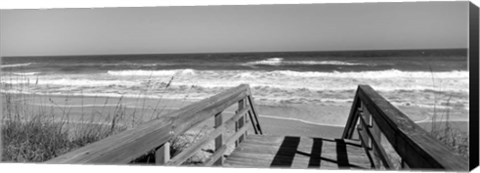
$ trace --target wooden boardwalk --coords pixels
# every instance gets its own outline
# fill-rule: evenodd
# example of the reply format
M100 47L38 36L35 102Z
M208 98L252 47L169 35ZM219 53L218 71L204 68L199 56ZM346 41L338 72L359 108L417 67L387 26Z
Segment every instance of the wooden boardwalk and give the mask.
M251 167L258 168L279 167L300 168L347 169L351 168L358 169L367 169L371 168L371 164L364 149L359 141L340 139L328 139L307 137L293 136L253 135L248 135L229 156L225 160L224 166L231 167Z
M213 154L200 164L204 166L247 167L263 168L270 167L341 169L418 169L460 171L468 170L468 160L441 143L380 95L368 85L359 85L349 115L342 135L335 139L314 138L305 136L275 136L264 134L258 116L262 116L257 111L249 86L244 84L227 90L218 94L164 115L157 119L88 145L50 160L46 163L91 164L129 164L141 157L153 155L154 164L175 166L182 165L209 143L214 142ZM212 131L192 143L178 153L171 155L171 142L180 137L189 130L213 119L214 124ZM222 113L230 107L236 108L235 115L226 117ZM236 146L232 153L227 153L227 146ZM248 129L252 129L254 134L247 134ZM226 130L233 126L234 130ZM233 135L226 132L234 131Z

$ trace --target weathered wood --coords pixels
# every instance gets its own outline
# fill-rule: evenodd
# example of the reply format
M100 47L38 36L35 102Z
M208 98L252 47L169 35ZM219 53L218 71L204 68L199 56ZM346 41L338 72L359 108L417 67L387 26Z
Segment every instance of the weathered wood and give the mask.
M213 131L206 135L204 136L207 136L203 138L193 144L184 150L169 161L168 160L167 165L179 165L195 154L195 152L199 151L203 145L220 136L227 128L228 127L235 123L238 119L242 117L242 113L244 113L249 110L245 108L233 116L224 123L220 123L220 125Z
M171 128L171 122L167 119L162 119L149 122L136 128L125 131L116 135L113 135L104 139L93 143L81 148L47 161L46 163L53 163L84 164L111 164L128 163L133 160L170 140L172 136L170 133Z
M170 142L167 142L164 144L159 148L155 151L155 163L159 165L162 165L168 162L170 158Z
M204 136L207 136L203 138L202 138L198 141L197 141L188 147L168 161L166 165L180 165L185 161L192 156L198 151L201 149L201 145L202 146L214 139L220 136L223 131L223 129L220 129L224 126L222 124L220 127L216 129L212 132Z
M376 92L370 86L359 86L360 89L359 96L365 104L379 127L400 156L405 159L406 163L413 168L435 168L439 169L443 168L449 170L466 170L468 167L468 163L465 158L453 153L450 149L443 145L435 139L427 132L415 123L395 107Z
M381 131L378 127L374 121L372 123L372 138L374 143L375 149L374 155L377 159L376 161L375 159L375 164L379 165L379 161L381 161L384 167L388 169L391 168L395 167L394 166L391 160L388 156L386 151L385 150L383 145L382 144L382 137Z
M219 152L219 151L223 144L223 133L216 138L215 139L215 152ZM218 128L222 125L223 121L222 114L220 113L216 115L215 116L215 123L214 128ZM215 161L214 165L223 165L223 158L221 157Z
M358 135L364 149L367 156L371 163L371 165L370 163L371 168L375 168L376 166L374 162L373 157L370 153L371 149L369 148L365 145L364 144L366 143L364 137L362 135L364 134L360 131L365 130L360 127L357 127L357 129Z
M427 169L465 170L468 169L468 163L466 159L457 154L434 138L427 132L416 124L404 114L376 92L370 87L370 86L364 85L360 85L357 90L357 92L350 116L343 136L345 138L351 138L351 132L357 117L353 116L356 109L355 108L359 106L357 102L361 102L370 113L376 124L396 151L405 161L408 166L414 169L422 168Z
M377 125L374 122L372 117L371 119L369 112L365 112L365 114L367 114L369 118L369 123L370 127L369 130L371 135L372 133L372 142L374 146L373 155L374 164L378 166L375 167L379 168L381 163L380 163L382 158L380 158L387 155L383 152L378 150L383 150L383 148L381 144L381 132ZM384 162L384 166L388 168L391 166L389 165L385 165L385 163Z
M247 112L247 113L250 119L252 126L253 131L254 129L254 134L260 134L259 130L257 129L253 115L251 111Z
M221 145L223 146L219 147L211 157L207 159L203 165L204 166L210 166L217 165L217 162L220 160L222 160L222 164L220 165L223 165L224 164L223 159L223 155L225 152L227 148L227 146L225 145Z
M217 150L215 152L204 164L205 166L209 166L213 165L215 160L217 160L221 157L222 157L225 152L227 148L227 145L231 144L237 140L243 133L247 131L247 126L245 126L241 129L239 129L238 133L236 133L227 139L225 143Z
M227 158L225 162L225 166L234 167L255 167L259 168L266 167L278 167L301 168L336 168L340 165L347 165L353 168L370 168L370 163L365 153L357 141L347 141L335 139L327 139L306 137L263 135L255 135L249 134L245 139ZM340 158L344 159L338 160Z
M369 128L363 128L363 130L364 134L361 136L364 136L369 139L369 153L376 168L379 168L380 162L381 160L385 168L393 168L393 165L387 154L384 149L381 143L381 134L380 134L376 124L375 125L374 122L370 122L373 123ZM365 119L361 118L361 122L360 124L364 127L365 127L367 123ZM377 129L377 134L374 135L372 132L372 129Z
M358 110L360 103L357 96L359 91L357 90L353 102L352 107L350 110L350 112L347 121L344 132L342 136L342 138L351 139L353 135L358 118L357 110Z
M361 131L362 135L364 138L364 143L362 144L366 145L369 150L372 150L372 138L370 134L368 134L369 132L370 125L366 122L370 121L365 119L370 117L366 116L364 112L361 112L359 117L360 123L358 124L362 130Z
M187 107L171 113L166 116L172 117L173 121L174 131L174 135L182 134L189 129L195 126L216 114L224 110L235 103L247 96L248 86L244 84L239 86L225 91L221 93L188 106Z
M251 95L251 92L249 87L247 92L249 93L247 97L249 104L249 105L251 109L251 114L252 114L254 119L251 120L252 124L253 126L254 124L254 128L256 128L258 133L255 134L263 134L263 132L261 128L260 123L258 119L258 115L256 110L254 101Z
M227 90L221 93L167 114L158 119L149 122L132 129L123 132L106 138L76 150L60 156L46 162L47 163L82 163L105 164L115 164L128 163L133 160L162 145L174 137L179 135L225 109L231 105L246 97L250 93L249 86L244 84Z
M242 115L237 122L237 125L235 130L238 131L238 129L242 128L244 125L244 115ZM244 109L245 105L245 104L244 100L246 99L241 99L242 100L238 101L238 110ZM243 141L244 137L243 133L239 138L237 144Z
M238 130L238 132L233 135L226 140L225 145L231 144L239 138L242 134L248 130L248 128L249 127L246 126L242 127L242 128Z

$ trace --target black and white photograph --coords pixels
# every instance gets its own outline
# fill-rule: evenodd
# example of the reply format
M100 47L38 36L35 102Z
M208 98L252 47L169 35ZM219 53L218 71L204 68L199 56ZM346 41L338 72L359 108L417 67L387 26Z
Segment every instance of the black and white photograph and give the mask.
M1 162L16 163L198 167L308 169L333 170L406 170L469 171L470 137L469 138L471 66L469 53L469 10L478 7L467 1L388 2L174 6L28 9L0 9L0 38Z

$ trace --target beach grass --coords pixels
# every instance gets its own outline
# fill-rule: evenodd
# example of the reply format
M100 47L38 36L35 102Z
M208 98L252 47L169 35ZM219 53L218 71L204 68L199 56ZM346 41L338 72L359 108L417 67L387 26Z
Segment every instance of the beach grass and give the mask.
M37 109L30 107L28 101L25 97L36 97L34 96L7 94L3 94L3 111L1 135L2 135L2 162L43 162L73 150L104 138L112 134L125 130L127 128L120 126L116 126L114 117L111 121L99 122L74 122L70 120L68 112L58 115L53 106L41 106Z
M434 92L433 113L431 117L431 125L430 134L447 146L455 152L464 157L469 159L469 137L468 132L464 132L458 129L451 127L450 123L451 110L450 105L450 101L452 97L451 94L445 101L446 109L441 110L443 111L438 110L437 105L440 100ZM429 69L431 74L432 86L441 90L442 86L436 83L436 79L433 72L432 68L429 64Z
M67 105L60 106L53 97L30 94L17 94L6 92L0 93L2 101L1 134L1 156L0 158L2 162L43 162L79 148L112 135L134 127L146 121L158 118L163 112L161 99L156 100L155 107L149 107L145 106L146 97L149 93L147 85L146 90L142 90L134 100L135 104L140 104L143 106L128 111L124 102L122 102L123 96L113 100L117 100L111 111L113 105L109 105L109 98L104 98L103 106L97 107L88 112L85 108L87 107L85 102L91 101L82 96L80 108ZM177 139L173 139L171 147L172 154L177 153L198 138L180 139L184 137L181 136ZM21 93L28 90L30 85L36 85L28 83L20 85L14 85L2 83L2 88L5 90L13 89ZM13 80L24 81L26 78L18 77ZM64 96L65 103L69 103L69 96ZM93 103L95 104L97 97L95 97ZM168 83L171 84L173 77Z

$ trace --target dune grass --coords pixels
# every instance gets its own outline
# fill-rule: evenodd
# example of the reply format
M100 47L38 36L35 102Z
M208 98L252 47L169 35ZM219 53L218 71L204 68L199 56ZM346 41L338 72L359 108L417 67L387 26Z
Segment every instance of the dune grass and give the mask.
M431 124L430 134L452 150L465 158L469 158L469 137L468 132L463 131L454 127L451 127L451 123L449 119L448 120L449 114L449 107L445 113L446 118L438 117L438 114L434 114L432 119Z
M117 133L126 129L126 127L116 125L116 121L117 115L113 115L111 121L99 122L74 122L68 119L69 115L68 111L63 114L59 115L54 111L54 106L42 106L37 109L30 107L28 101L25 97L36 97L31 95L2 94L3 104L1 133L2 139L2 162L42 162L104 138L112 134Z
M140 108L135 107L132 111L127 111L126 106L122 102L123 97L119 97L112 111L107 110L109 99L105 99L104 105L91 111L84 111L84 97L81 98L81 117L74 119L72 112L72 107L64 107L58 106L53 99L48 98L48 101L41 100L43 96L32 94L14 94L6 92L0 92L2 102L1 133L1 154L0 158L2 162L43 162L51 159L89 144L138 125L145 121L145 116L147 121L157 118L163 113L161 99L158 99L154 107L145 107L146 97L149 93L149 81L145 89L139 92L135 102L142 105ZM172 154L177 153L197 138L180 139L185 136L180 136L179 139L173 139L171 148ZM14 85L0 82L2 89L6 90L11 89L21 92L28 91L30 85L35 85L39 82ZM33 102L41 101L41 105L33 106ZM172 76L166 88L171 85L174 78ZM21 81L26 79L19 76L16 80ZM66 96L67 104L69 98Z
M430 134L455 152L464 157L469 159L469 137L468 132L464 132L458 129L451 127L450 123L450 117L451 113L450 102L452 96L449 96L445 101L446 110L440 111L437 109L437 105L440 100L437 97L435 93L434 94L433 113L431 117L431 125ZM435 78L432 67L429 64L429 69L431 73L431 77L432 83L433 88L439 88L441 91L441 86L437 85L435 81Z

